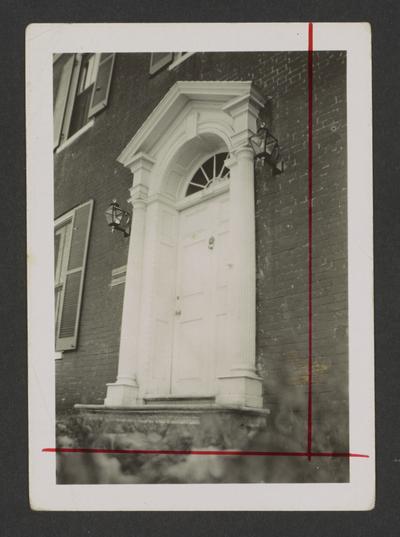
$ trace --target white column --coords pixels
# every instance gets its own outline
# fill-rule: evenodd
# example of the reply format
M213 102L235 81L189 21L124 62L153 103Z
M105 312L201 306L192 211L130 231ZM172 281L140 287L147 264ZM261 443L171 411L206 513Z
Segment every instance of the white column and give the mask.
M130 167L134 174L134 183L131 189L131 200L133 211L133 219L131 229L127 268L121 328L120 345L117 379L115 383L107 384L107 395L104 403L106 407L127 406L134 406L140 404L138 378L140 324L142 288L143 257L148 185L148 176L153 162L141 154L131 163Z
M227 343L229 363L225 365L226 372L218 378L218 386L217 403L222 404L256 407L262 407L262 381L256 372L255 366L256 352L255 348L256 330L256 276L254 177L254 154L251 148L243 146L231 153L231 157L227 163L230 169L230 255L231 259L229 275L229 310Z
M218 390L216 400L217 404L261 408L263 404L262 397L262 380L256 372L256 274L254 176L254 154L249 145L249 138L257 129L257 118L264 105L264 100L252 86L249 92L230 101L223 106L223 110L231 117L234 132L231 136L230 160L226 163L230 170L230 250L228 304L227 358L224 365L224 371L218 378Z

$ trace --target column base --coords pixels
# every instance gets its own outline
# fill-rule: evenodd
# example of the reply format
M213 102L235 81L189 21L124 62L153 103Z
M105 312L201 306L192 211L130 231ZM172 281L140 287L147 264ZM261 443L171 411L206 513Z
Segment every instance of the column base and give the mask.
M262 385L262 379L253 373L248 375L235 375L218 377L217 382L218 389L216 399L216 404L221 405L236 406L256 408L263 408Z
M126 380L120 381L117 380L115 383L107 383L107 393L104 402L104 407L128 407L140 405L143 402L138 398L139 386L133 381Z

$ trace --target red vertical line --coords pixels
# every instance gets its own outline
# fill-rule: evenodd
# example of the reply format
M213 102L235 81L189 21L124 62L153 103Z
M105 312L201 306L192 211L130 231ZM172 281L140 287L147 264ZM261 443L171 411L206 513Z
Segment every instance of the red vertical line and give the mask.
M312 267L312 253L313 255L312 242L312 218L313 214L312 207L313 183L312 165L313 163L313 101L313 24L309 22L308 27L308 246L308 342L308 440L307 444L308 460L311 460L312 448L312 397L313 393L312 386L313 376L312 363L313 351L312 344L313 327L312 278L313 274Z

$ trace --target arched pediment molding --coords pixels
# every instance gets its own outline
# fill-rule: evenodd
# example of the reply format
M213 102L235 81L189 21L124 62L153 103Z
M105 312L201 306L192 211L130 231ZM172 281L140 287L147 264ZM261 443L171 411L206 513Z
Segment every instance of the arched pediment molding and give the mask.
M264 105L264 100L253 86L251 81L189 81L175 83L144 123L119 156L118 161L131 169L134 174L134 184L146 177L148 182L149 195L163 193L175 197L182 177L190 172L206 154L222 150L230 152L238 146L247 144L249 136L256 131L256 121L260 110ZM153 164L150 174L136 174L138 165L138 155L146 155L146 161L151 160Z

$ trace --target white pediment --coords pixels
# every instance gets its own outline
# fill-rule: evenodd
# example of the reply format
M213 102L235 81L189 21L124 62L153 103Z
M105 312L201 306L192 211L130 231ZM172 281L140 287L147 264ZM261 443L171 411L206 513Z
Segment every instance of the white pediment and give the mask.
M165 134L171 124L184 109L194 103L208 106L212 109L218 109L229 115L232 120L234 134L241 139L245 139L249 132L255 128L255 122L260 109L264 106L264 99L254 87L251 81L178 81L171 88L145 121L119 156L118 161L125 166L129 166L138 154L144 154L151 155L152 149L160 138ZM187 120L187 130L194 129L195 115Z

